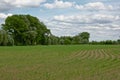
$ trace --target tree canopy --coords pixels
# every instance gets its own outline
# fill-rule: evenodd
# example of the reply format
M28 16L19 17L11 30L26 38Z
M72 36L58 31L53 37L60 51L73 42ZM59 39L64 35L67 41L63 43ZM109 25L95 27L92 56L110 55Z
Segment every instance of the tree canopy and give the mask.
M37 19L37 18L30 15L12 15L14 16L7 17L5 21L5 24L3 24L3 30L7 31L8 34L12 36L14 40L14 44L17 45L30 45L41 44L45 44L44 40L45 41L44 35L47 34L45 33L50 34L50 30L46 28L46 24L45 26L44 23L39 21L39 19Z

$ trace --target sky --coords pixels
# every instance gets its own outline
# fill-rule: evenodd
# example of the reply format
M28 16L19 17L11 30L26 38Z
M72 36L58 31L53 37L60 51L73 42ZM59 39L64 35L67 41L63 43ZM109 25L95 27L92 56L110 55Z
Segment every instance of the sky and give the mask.
M15 14L29 14L36 17L46 25L48 29L50 29L53 35L60 36L73 36L79 34L77 33L85 32L89 32L90 34L90 41L95 40L99 41L104 40L116 40L120 38L120 0L0 0L0 24L4 23L5 19L9 16L11 16Z

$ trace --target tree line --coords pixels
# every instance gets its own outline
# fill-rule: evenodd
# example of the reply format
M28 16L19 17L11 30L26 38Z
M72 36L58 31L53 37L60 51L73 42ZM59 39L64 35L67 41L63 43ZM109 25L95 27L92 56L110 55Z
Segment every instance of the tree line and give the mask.
M89 44L98 45L115 45L120 44L120 39L116 40L111 40L99 41L93 41L89 42Z
M61 36L63 37L54 36L49 29L47 29L46 25L42 22L36 17L29 15L13 15L8 17L7 17L4 24L2 24L2 28L0 30L0 46L10 46L14 45L18 46L29 45L60 45L77 44L85 44L89 43L90 34L88 32L84 32L80 33L79 34L72 37L70 36Z

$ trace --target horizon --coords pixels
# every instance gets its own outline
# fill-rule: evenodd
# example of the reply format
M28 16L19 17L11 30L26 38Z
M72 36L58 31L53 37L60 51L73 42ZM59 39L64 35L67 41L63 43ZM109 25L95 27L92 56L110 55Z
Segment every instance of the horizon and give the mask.
M79 34L77 33L85 32L89 32L90 34L90 41L95 41L112 40L116 40L120 38L120 1L118 0L96 0L79 0L81 1L75 0L35 0L37 1L31 0L1 0L0 3L0 24L4 23L4 20L9 16L16 14L29 14L36 17L46 25L48 29L50 29L53 35L58 36L73 36Z

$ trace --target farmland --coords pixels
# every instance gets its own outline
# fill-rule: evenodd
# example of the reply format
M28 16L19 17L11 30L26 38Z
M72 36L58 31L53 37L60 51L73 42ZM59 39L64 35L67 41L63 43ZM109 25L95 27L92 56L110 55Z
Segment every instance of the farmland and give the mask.
M49 46L22 46L4 47L0 47L0 80L120 80L120 45L55 45L51 46L47 45Z

